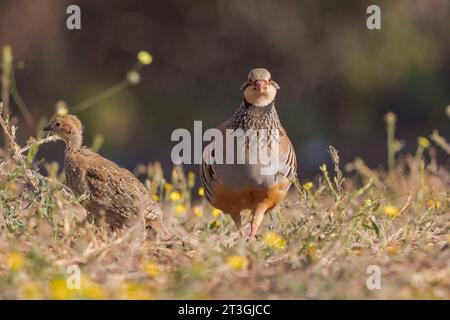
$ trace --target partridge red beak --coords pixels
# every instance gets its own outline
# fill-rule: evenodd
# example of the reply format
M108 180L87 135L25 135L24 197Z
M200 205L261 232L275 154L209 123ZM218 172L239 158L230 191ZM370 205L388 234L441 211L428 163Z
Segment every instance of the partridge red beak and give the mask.
M265 91L266 87L266 85L265 81L261 80L256 80L254 84L254 86L255 90L256 90L261 93Z

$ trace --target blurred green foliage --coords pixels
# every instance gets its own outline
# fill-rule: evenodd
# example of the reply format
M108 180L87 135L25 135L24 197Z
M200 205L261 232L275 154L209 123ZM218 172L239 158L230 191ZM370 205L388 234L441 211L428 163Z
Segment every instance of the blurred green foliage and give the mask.
M390 110L399 115L398 134L406 143L407 152L415 149L417 135L428 136L435 127L446 137L450 132L444 109L450 102L450 44L448 34L450 27L450 3L446 0L419 1L413 2L404 0L380 3L382 30L367 30L366 23L368 1L345 3L334 1L130 1L78 1L82 14L82 30L70 31L65 28L66 8L71 1L42 0L38 3L25 0L0 2L0 45L11 44L17 65L15 75L18 90L35 118L53 115L56 101L63 100L71 107L124 79L140 50L149 50L154 56L153 64L142 70L140 82L79 113L86 130L86 144L91 146L94 135L100 134L106 138L101 152L131 169L136 163L160 160L170 168L170 133L181 126L192 130L193 120L204 120L204 129L217 125L233 114L241 99L239 89L250 68L262 66L267 67L281 87L277 105L283 123L296 147L302 175L318 173L318 164L327 160L327 147L330 143L340 149L344 163L360 154L370 164L386 164L383 114ZM19 139L26 140L36 129L22 124ZM44 145L43 153L54 152L54 159L60 159L61 151ZM17 106L12 103L13 115L26 124Z

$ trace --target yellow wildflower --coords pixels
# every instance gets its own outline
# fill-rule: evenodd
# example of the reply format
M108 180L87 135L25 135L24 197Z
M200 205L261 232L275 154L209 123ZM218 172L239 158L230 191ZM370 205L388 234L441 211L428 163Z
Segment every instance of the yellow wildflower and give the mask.
M186 206L183 204L179 204L175 206L175 214L176 216L180 216L184 214L186 211Z
M153 198L157 203L159 200L159 195L155 194L154 193Z
M396 206L388 204L383 207L383 210L384 214L390 217L397 217L400 213L399 209Z
M167 191L171 191L173 188L173 184L169 183L165 183L164 185L164 189Z
M313 187L313 183L312 182L308 182L304 184L303 187L306 191L310 191Z
M33 299L38 300L43 298L43 294L42 290L39 285L35 282L26 282L20 286L18 290L19 294L22 299L33 300Z
M148 65L152 63L153 58L151 54L149 52L145 51L140 51L137 56L140 63L144 65Z
M153 278L157 277L160 273L160 268L158 264L154 262L150 261L143 263L142 268L144 272L148 275Z
M389 255L394 256L398 254L399 248L398 246L392 245L393 246L389 245L385 247L384 247L383 251L389 254Z
M20 192L19 187L16 181L15 180L11 180L13 181L8 182L5 187L5 191L7 192L9 198L14 198L17 193Z
M306 249L307 254L311 256L313 256L317 251L317 249L314 243L309 243Z
M213 298L211 296L208 292L193 292L191 296L191 299L196 300L212 300Z
M178 191L172 191L169 196L169 199L173 202L177 202L181 200L182 196L180 192Z
M81 278L81 293L85 298L92 299L106 299L108 296L106 289L102 287L103 286L98 283L97 283L86 277Z
M429 208L440 209L442 205L440 201L436 200L437 201L430 199L426 202L426 204Z
M191 171L189 171L188 174L188 186L189 188L193 188L195 184L195 173Z
M56 278L51 281L50 289L51 295L53 299L62 300L66 300L71 299L75 297L75 290L72 290L67 287L66 279L62 278Z
M219 228L221 223L220 222L219 220L215 220L210 223L210 227L211 229L215 229Z
M25 264L25 259L23 255L19 252L12 252L8 254L6 258L6 262L8 267L11 271L18 271L24 268Z
M120 296L122 299L135 300L146 300L153 299L153 295L149 287L144 286L136 283L123 283L120 288L119 293L120 291Z
M203 197L204 195L204 188L203 187L199 187L198 191L198 195Z
M202 217L203 216L203 212L202 208L198 207L194 207L193 209L194 215L198 217Z
M268 247L275 249L279 249L280 250L285 248L286 244L285 240L280 236L277 234L273 232L268 232L264 237L264 241Z
M429 147L430 145L430 141L426 138L421 136L419 137L418 137L417 141L419 146L420 146L425 149Z
M214 208L213 209L211 213L213 216L217 218L218 217L222 214L222 211L218 209Z
M226 261L229 267L233 268L231 269L239 270L247 268L248 264L248 260L246 257L238 255L232 255L228 257Z

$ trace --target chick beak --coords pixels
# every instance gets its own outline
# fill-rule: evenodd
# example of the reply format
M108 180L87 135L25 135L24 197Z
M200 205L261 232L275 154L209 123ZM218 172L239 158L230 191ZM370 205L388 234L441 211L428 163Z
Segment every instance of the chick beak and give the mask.
M51 124L47 125L47 126L43 128L43 131L48 131L46 132L51 131Z
M261 93L263 93L264 92L266 88L266 84L265 81L261 80L256 80L254 84L254 86L255 90L256 90Z

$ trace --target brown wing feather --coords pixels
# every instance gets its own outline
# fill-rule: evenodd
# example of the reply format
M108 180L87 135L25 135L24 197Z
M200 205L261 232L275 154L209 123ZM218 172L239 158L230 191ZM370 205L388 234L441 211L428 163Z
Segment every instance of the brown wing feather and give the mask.
M139 180L129 171L119 166L113 162L94 153L90 152L88 156L89 165L88 165L85 173L91 202L98 207L103 209L109 213L115 214L123 217L127 217L131 214L138 214L143 211L146 213L147 218L161 220L161 212L158 205L154 200L150 193Z
M291 181L296 177L297 171L297 161L295 151L292 144L285 131L284 128L281 128L281 132L282 136L281 140L281 144L280 148L282 153L286 155L283 160L288 169L285 173L281 173L290 181Z
M213 185L215 178L215 174L213 165L205 163L204 159L208 156L207 154L207 150L205 147L204 156L200 169L200 175L201 181L205 191L205 196L208 201L212 203L212 197ZM221 124L217 127L222 133L224 138L226 130L229 126L230 120L227 120ZM226 144L224 140L224 147Z

